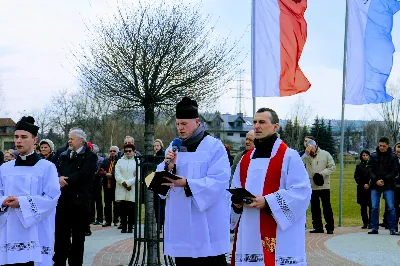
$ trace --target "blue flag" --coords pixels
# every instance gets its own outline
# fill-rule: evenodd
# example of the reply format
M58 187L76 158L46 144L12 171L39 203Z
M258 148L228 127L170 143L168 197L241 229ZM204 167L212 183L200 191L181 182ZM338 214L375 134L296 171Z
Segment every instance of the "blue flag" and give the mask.
M400 3L396 0L348 0L348 21L347 44L346 83L345 103L356 105L389 102L394 98L386 93L386 84L392 68L394 48L391 33L393 26L393 16L400 8Z

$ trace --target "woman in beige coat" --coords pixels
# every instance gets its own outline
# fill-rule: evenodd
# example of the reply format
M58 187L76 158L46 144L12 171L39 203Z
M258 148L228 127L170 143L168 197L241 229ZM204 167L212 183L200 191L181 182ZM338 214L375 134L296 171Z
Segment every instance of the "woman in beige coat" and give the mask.
M116 188L115 193L115 199L119 204L120 213L121 219L121 224L122 228L121 233L132 233L135 215L135 193L136 171L136 162L134 158L134 154L135 148L133 144L124 144L124 155L117 163L115 169Z

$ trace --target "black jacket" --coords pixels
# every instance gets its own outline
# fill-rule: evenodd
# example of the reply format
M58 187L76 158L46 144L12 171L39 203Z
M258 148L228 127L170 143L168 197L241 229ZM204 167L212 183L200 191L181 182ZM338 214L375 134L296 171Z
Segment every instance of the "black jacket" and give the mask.
M106 176L106 172L107 173L110 166L111 158L106 158L103 162L101 166L101 168L99 172L99 176L101 177L103 186L105 188L107 188L108 184L108 180ZM119 159L118 156L115 156L114 162L114 166L112 170L112 177L111 184L113 190L114 188L114 191L116 186L115 173L115 167Z
M394 178L398 175L399 167L399 163L396 155L393 153L391 148L389 147L387 151L383 153L379 151L379 148L375 149L377 150L371 154L370 159L367 164L368 172L369 170L370 184L370 188L372 189L387 190L389 189L394 190L395 186ZM384 182L384 186L380 187L376 185L376 182L382 179Z
M58 160L61 154L62 153L68 150L69 144L68 146L68 142L65 146L58 148L54 154L53 159L52 157L52 162L57 165Z
M61 176L69 177L66 180L68 184L61 189L61 195L59 201L61 203L74 199L81 204L89 204L91 197L91 190L93 179L97 169L97 155L85 144L82 150L71 158L70 157L71 150L67 150L61 153L56 166L60 177Z
M367 162L363 161L360 162L360 163L356 165L356 168L354 174L354 178L357 184L357 203L359 204L368 203L370 200L370 189L365 189L363 185L368 184L369 186L370 180L370 179L367 166Z

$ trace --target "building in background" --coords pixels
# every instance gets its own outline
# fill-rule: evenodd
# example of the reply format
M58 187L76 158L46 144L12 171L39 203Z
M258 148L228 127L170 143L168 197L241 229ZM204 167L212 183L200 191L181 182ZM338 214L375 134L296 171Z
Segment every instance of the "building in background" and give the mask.
M14 135L16 123L10 118L0 118L0 150L4 151L5 150L11 149L15 149L14 142Z

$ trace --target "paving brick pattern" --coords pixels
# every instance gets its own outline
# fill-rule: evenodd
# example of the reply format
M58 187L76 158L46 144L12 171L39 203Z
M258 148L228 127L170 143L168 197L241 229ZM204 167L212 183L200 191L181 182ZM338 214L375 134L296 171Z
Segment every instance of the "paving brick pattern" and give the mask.
M334 253L327 248L324 243L333 236L343 234L361 232L361 229L352 227L345 227L343 228L337 228L334 235L320 234L311 234L307 232L306 242L307 260L309 266L320 266L325 265L336 266L356 266L360 265L344 258ZM97 253L93 260L92 266L113 266L128 265L130 260L133 248L133 238L129 238L114 243L101 249L101 251ZM230 256L228 253L227 259L229 262Z

